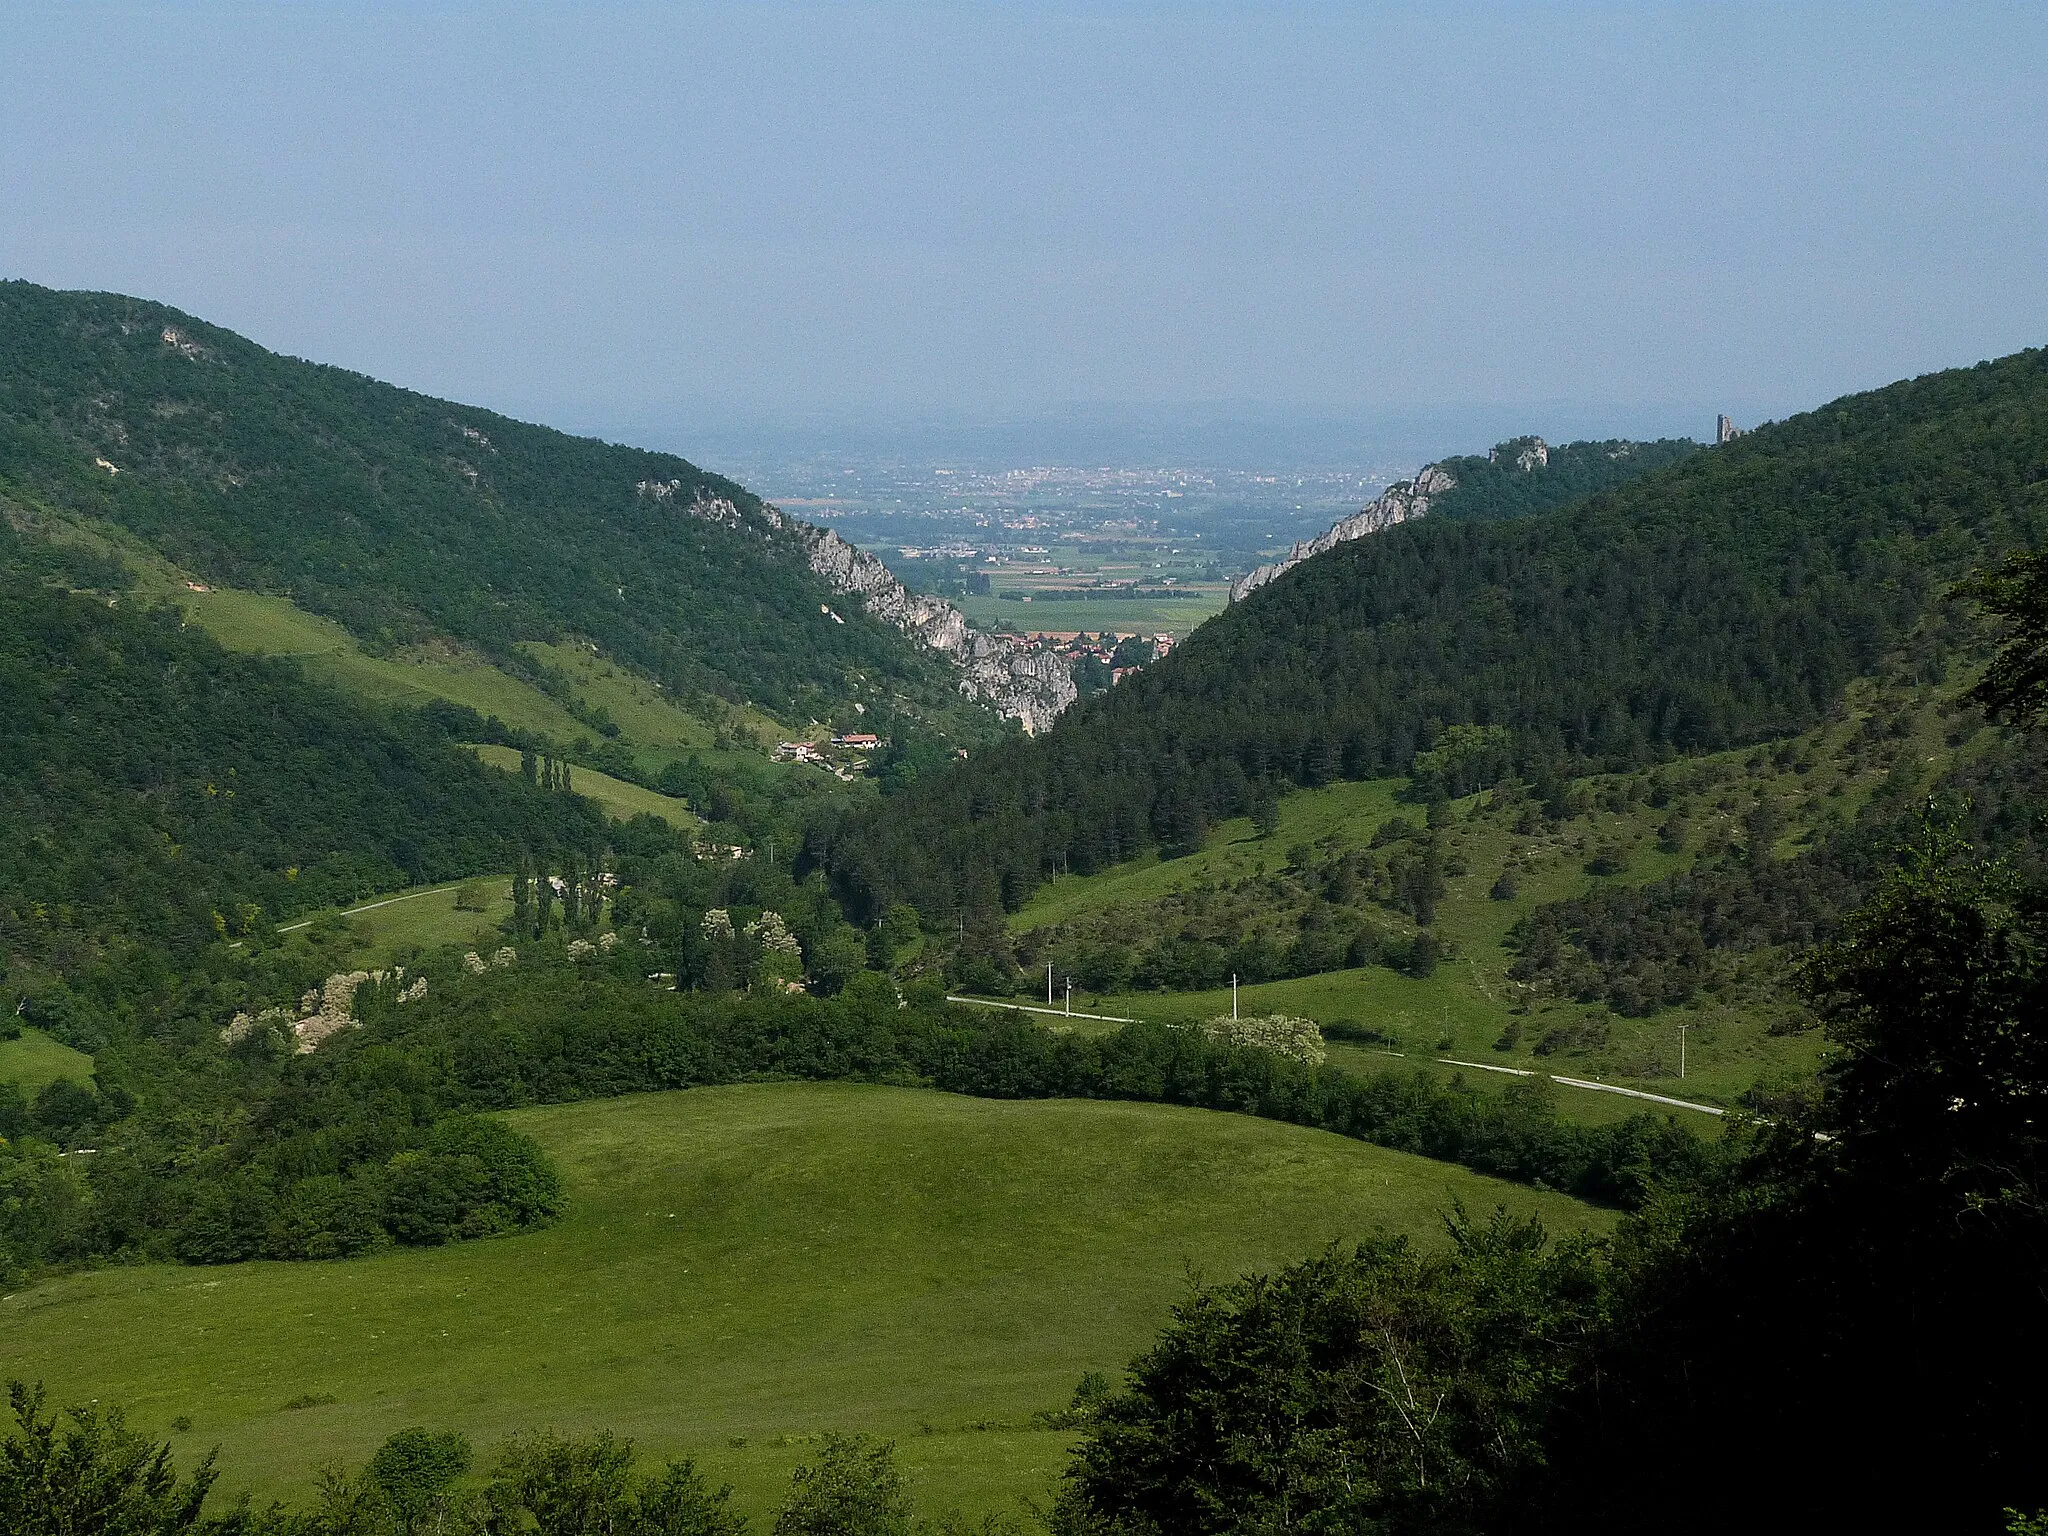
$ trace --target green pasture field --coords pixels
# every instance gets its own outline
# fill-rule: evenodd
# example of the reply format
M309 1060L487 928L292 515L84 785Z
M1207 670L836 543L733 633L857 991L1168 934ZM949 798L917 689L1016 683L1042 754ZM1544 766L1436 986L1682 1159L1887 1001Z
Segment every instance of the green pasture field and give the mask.
M658 773L659 767L695 752L714 767L723 757L744 755L752 766L759 767L759 753L714 747L713 727L666 697L651 681L579 645L526 642L521 648L538 660L567 674L585 705L606 709L621 729L622 738ZM794 732L758 707L749 705L733 710L738 726L772 742L800 735L809 740L822 733L815 729Z
M52 1281L0 1301L10 1371L45 1381L56 1399L124 1403L137 1427L160 1436L182 1415L194 1426L173 1438L186 1461L219 1444L224 1488L303 1502L322 1461L360 1459L406 1424L459 1428L482 1447L525 1428L615 1429L655 1457L692 1453L762 1528L792 1469L824 1430L864 1430L893 1439L923 1511L1018 1512L1020 1499L1048 1497L1071 1435L1031 1426L1033 1413L1063 1405L1084 1370L1116 1372L1152 1339L1192 1275L1218 1281L1387 1227L1435 1242L1450 1204L1539 1215L1555 1232L1604 1231L1611 1218L1578 1202L1318 1132L1235 1115L1166 1106L1074 1101L1007 1102L850 1084L756 1084L517 1111L508 1118L549 1147L571 1191L568 1212L554 1228L513 1238L335 1262L114 1268Z
M581 766L571 766L571 789L599 804L610 818L623 821L642 813L653 815L682 831L691 831L702 824L683 801ZM521 753L513 748L494 745L478 745L471 747L487 764L516 773L521 770Z
M20 1038L0 1041L0 1082L12 1083L30 1097L50 1082L62 1078L85 1083L91 1078L93 1067L92 1057L62 1044L34 1028L24 1026Z
M408 955L454 945L491 950L504 942L499 925L512 911L510 875L501 872L464 881L453 881L416 887L330 912L346 919L355 942L354 962L365 967L385 966ZM487 901L482 911L463 911L454 906L459 889L472 884L481 887ZM330 913L318 913L281 926L280 933L309 926Z
M1036 630L1168 634L1181 638L1228 605L1223 589L1179 599L1129 598L1073 599L1042 592L1027 603L990 596L954 600L974 625L986 627L1004 623L1027 632Z

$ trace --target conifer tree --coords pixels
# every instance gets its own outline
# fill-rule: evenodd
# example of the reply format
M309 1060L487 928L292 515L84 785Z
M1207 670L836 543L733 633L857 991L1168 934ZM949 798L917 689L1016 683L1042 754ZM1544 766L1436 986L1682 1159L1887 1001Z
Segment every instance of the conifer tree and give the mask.
M533 879L532 862L529 855L522 853L515 871L512 890L513 904L512 926L515 933L522 936L532 933L533 910ZM532 756L528 753L527 776L532 779Z

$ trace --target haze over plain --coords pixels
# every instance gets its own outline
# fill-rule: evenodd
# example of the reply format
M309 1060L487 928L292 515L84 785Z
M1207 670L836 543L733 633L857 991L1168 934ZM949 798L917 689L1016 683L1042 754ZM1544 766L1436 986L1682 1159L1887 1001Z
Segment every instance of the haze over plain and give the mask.
M1224 401L1226 419L1367 422L1423 451L1481 448L1505 430L1703 434L1716 408L1754 419L2032 339L2048 269L2046 13L2027 6L523 6L7 5L0 63L0 270L60 286L111 288L169 300L279 348L531 417L676 448L811 424L1053 419L1076 405L1113 421Z

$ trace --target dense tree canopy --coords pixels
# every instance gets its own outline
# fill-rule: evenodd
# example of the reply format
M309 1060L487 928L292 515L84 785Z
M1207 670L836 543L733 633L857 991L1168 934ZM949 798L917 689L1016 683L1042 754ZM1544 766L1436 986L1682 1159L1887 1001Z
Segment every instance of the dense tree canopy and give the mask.
M1683 459L1699 448L1691 439L1581 441L1543 446L1538 457L1539 438L1519 438L1499 444L1487 455L1461 455L1437 461L1456 481L1454 488L1431 499L1429 517L1458 520L1497 520L1543 513L1623 484Z
M905 899L927 915L1014 904L1058 867L1087 872L1155 845L1168 852L1194 845L1207 822L1251 808L1263 783L1307 784L1406 772L1456 726L1474 727L1432 771L1446 793L1468 792L1504 772L1620 767L1798 733L1908 635L1940 591L1974 562L2048 529L2048 352L2029 352L1843 399L1549 515L1501 521L1424 520L1343 545L1306 563L1203 626L1167 660L1073 710L1039 741L971 761L847 822L817 848L846 894L864 910Z
M212 940L379 889L507 867L521 847L602 845L605 835L596 807L484 766L422 716L377 713L301 676L293 664L230 654L169 612L139 612L126 601L73 595L40 583L8 558L24 547L0 526L0 824L0 950L75 968L78 947L118 939L188 957Z

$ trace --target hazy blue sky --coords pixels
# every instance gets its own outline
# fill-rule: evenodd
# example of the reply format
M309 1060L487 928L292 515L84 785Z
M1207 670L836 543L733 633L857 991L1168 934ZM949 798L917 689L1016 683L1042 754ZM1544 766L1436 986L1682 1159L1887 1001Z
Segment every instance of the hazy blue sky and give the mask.
M975 5L21 4L0 0L0 273L163 298L285 349L462 398L590 425L707 411L1026 411L1058 402L1256 401L1376 410L1446 404L1725 402L1750 415L1783 413L1843 391L2048 340L2048 5Z

